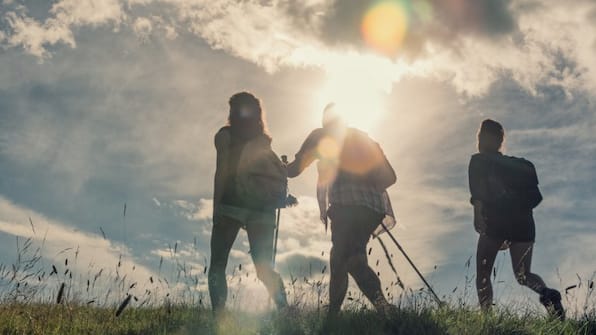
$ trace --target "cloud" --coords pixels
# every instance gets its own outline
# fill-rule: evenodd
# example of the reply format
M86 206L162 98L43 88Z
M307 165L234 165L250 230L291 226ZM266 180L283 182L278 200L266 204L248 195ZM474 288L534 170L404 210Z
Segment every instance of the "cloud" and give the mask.
M22 46L28 52L35 56L42 58L46 57L50 55L44 46L49 45L53 45L59 43L63 43L73 47L76 45L72 32L66 27L55 22L48 22L45 24L41 24L33 19L25 16L21 16L13 12L8 12L5 17L12 32L6 39L9 46Z
M326 70L341 62L355 66L374 63L385 75L380 86L386 86L406 75L428 77L450 82L462 93L472 96L484 95L495 81L505 76L510 76L533 95L541 85L561 86L568 92L579 89L592 89L596 87L596 65L593 60L593 46L596 40L596 28L593 22L594 5L587 1L575 1L564 5L558 3L486 0L480 1L464 0L432 1L420 0L399 2L408 15L409 32L399 54L389 59L372 53L363 45L359 23L374 1L341 1L315 0L298 3L285 1L266 3L255 1L234 2L225 0L209 1L162 0L121 2L116 0L104 1L83 1L63 0L53 4L45 21L37 21L23 13L9 12L4 15L11 28L7 35L8 46L22 46L29 52L39 57L50 56L45 46L63 43L72 47L76 45L73 31L78 27L108 25L116 29L124 22L145 39L157 24L168 38L176 38L179 29L195 34L209 43L212 48L223 50L234 56L251 61L271 71L284 67L316 66ZM157 15L137 16L139 12L152 13ZM579 35L574 33L577 28L584 32Z
M303 254L296 253L285 257L286 258L278 260L278 268L283 276L288 277L296 277L300 278L305 277L312 277L313 275L317 275L323 272L323 270L328 270L328 264L327 260L317 257L303 255Z
M439 44L445 47L453 47L453 40L458 39L463 35L471 35L491 38L511 33L516 29L516 20L510 8L511 1L487 0L459 0L437 1L417 0L413 1L393 1L400 5L406 13L408 24L408 33L401 51L416 57L424 51L424 45L428 43ZM362 36L362 18L379 2L375 1L335 1L326 8L316 8L321 19L319 24L311 24L318 29L323 40L333 45L356 46L362 49L367 48ZM302 15L306 12L313 11L313 6L306 7L301 10L294 10L292 14Z
M147 38L151 33L153 29L153 27L152 23L149 18L141 17L135 20L133 24L133 29L136 34L142 38Z
M125 16L121 9L121 3L117 0L62 0L53 4L49 12L50 16L44 21L40 22L28 16L26 7L17 6L15 11L7 11L4 16L10 30L7 40L9 46L21 46L30 53L41 58L48 57L51 55L45 47L62 43L72 47L76 46L73 30L75 27L88 26L94 27L108 23L118 25ZM12 5L8 2L7 6Z

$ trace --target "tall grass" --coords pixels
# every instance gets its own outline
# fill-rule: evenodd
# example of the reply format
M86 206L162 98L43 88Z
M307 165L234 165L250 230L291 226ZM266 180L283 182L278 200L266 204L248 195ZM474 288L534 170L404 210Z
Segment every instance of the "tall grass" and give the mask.
M564 292L565 304L572 307L569 321L562 322L551 319L524 306L512 306L508 309L498 308L487 314L480 313L468 303L473 290L469 259L463 286L442 297L448 304L444 307L438 307L426 290L404 289L399 277L384 288L386 295L398 308L397 315L381 316L371 311L368 303L359 291L349 291L340 317L332 322L325 322L328 282L328 271L326 267L315 269L309 264L309 275L300 277L290 274L286 286L292 308L281 312L246 312L243 308L251 297L242 296L246 293L244 283L258 279L241 264L234 266L227 281L235 284L230 291L230 313L222 319L214 321L209 310L205 288L207 265L196 269L177 258L181 246L178 241L169 247L169 259L159 258L158 274L142 280L133 275L136 268L123 269L122 256L112 268L96 268L90 263L85 274L78 272L82 267L78 263L79 248L66 248L58 254L64 261L46 264L42 261L44 240L37 246L32 238L16 237L16 261L9 265L0 264L0 334L244 334L577 334L596 335L596 297L594 293L594 276L588 279L581 278Z

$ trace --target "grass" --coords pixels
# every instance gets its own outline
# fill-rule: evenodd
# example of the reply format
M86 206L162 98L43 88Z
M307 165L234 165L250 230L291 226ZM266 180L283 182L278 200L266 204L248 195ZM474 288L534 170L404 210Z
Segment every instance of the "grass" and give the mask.
M119 317L115 317L115 309L79 306L39 304L31 305L14 304L0 306L0 334L44 334L48 335L101 334L127 335L138 334L166 334L179 335L202 334L208 335L233 334L279 334L283 335L314 334L432 334L496 334L570 334L596 335L596 317L579 320L570 320L562 322L530 314L522 315L505 311L483 314L473 310L445 308L402 309L396 314L389 317L383 317L367 309L344 311L337 320L325 325L324 313L306 309L283 313L268 313L257 315L240 312L230 312L216 323L209 310L205 308L182 306L167 306L147 308L130 308Z
M155 334L188 335L192 334L217 335L279 334L283 335L314 334L337 335L394 334L455 334L459 335L492 334L574 334L596 335L596 301L594 293L594 276L587 280L578 277L578 284L566 288L566 306L575 305L574 312L566 322L552 320L522 304L510 310L496 308L492 313L484 314L468 306L466 296L471 290L472 279L467 276L463 296L443 297L449 304L439 309L425 291L400 288L400 281L393 282L386 288L389 299L399 307L396 314L383 317L371 311L362 296L349 293L344 305L345 309L336 320L327 323L324 316L327 286L325 266L317 276L298 278L292 276L286 286L293 309L283 312L249 313L237 310L245 306L238 299L242 286L237 286L231 290L231 311L218 320L214 319L205 301L207 296L204 287L207 268L192 269L177 260L177 242L171 250L173 264L165 264L162 257L159 262L159 277L148 277L145 283L134 281L126 275L120 259L113 269L98 269L90 265L86 273L76 273L71 266L76 263L79 249L68 248L59 254L66 258L63 263L42 264L43 246L35 248L33 238L22 240L17 237L17 262L8 266L0 264L0 334L63 335L98 334L150 335ZM238 283L256 278L239 265L228 280ZM171 265L168 278L162 274L162 266Z

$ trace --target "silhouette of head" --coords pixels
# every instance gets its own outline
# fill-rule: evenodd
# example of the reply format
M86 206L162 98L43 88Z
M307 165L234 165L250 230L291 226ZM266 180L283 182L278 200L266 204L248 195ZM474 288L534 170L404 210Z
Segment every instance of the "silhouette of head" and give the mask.
M260 100L252 94L248 92L239 92L230 97L229 102L229 111L228 124L230 127L233 134L245 139L249 139L262 134L267 134L266 125L264 114Z
M498 122L491 119L485 119L481 124L478 134L478 148L479 152L484 153L491 153L500 152L504 139L504 129L502 125Z
M334 127L338 126L343 125L343 120L338 112L336 104L332 102L333 103L328 103L323 110L322 125L325 128Z

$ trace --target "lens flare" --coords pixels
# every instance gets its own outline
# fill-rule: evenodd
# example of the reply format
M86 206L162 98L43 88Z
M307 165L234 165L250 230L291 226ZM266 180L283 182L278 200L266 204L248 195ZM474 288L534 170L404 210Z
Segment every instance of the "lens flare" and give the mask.
M401 46L405 38L408 28L408 18L407 11L399 1L393 1L387 0L385 1L380 1L367 11L362 22L361 29L363 37L367 44L379 52L389 55L395 54Z
M338 160L340 151L340 146L334 138L328 137L324 137L319 143L317 150L320 157L329 160Z

